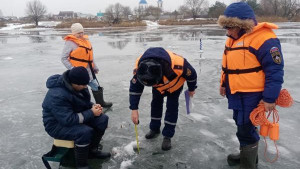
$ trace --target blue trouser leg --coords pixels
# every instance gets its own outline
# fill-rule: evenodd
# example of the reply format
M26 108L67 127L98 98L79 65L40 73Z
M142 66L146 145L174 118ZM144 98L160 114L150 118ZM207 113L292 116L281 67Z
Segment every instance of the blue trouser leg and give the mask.
M85 124L80 124L78 125L77 125L69 127L63 127L53 135L52 134L50 135L56 139L69 140L74 140L75 144L78 145L86 145L90 144L93 134L94 131L93 128Z
M257 106L261 98L261 95L249 95L245 94L241 96L241 100L242 106L241 110L234 109L233 112L233 119L235 120L237 127L237 132L236 134L240 143L241 147L252 144L256 143L260 139L255 127L250 120L250 114Z
M163 101L164 96L158 91L156 89L152 89L152 94L151 111L151 116L150 129L154 131L158 131L160 130L162 114L163 109L163 105L164 99Z
M92 119L92 120L87 123L90 126L95 130L101 132L105 132L106 128L107 128L108 124L109 117L107 115L103 114L99 115L101 116L97 116Z
M104 133L108 123L108 116L105 115L105 114L101 114L103 115L96 117L87 123L83 124L79 124L74 126L68 127L63 127L59 130L54 133L55 134L49 134L56 139L69 140L74 140L75 144L78 145L86 145L90 144L94 134L95 134L95 131Z
M88 85L90 86L92 91L98 91L99 89L98 88L100 87L96 79L92 79L94 80L90 81Z
M178 103L180 93L181 93L183 87L181 87L181 88L174 92L170 94L167 94L167 101L165 118L164 119L165 127L164 127L162 132L163 136L171 138L173 137L175 133L175 129L178 117L178 113L179 101Z

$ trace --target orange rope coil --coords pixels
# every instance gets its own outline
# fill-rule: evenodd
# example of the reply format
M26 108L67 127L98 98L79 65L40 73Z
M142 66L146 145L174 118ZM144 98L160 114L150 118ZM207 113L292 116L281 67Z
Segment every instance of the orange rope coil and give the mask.
M278 149L275 141L279 139L279 125L278 120L279 122L279 116L278 112L275 107L275 110L271 112L266 112L269 114L267 115L266 116L265 106L264 108L264 103L259 103L257 108L256 108L252 111L250 115L250 119L253 125L256 126L260 126L260 132L259 134L263 136L266 144L265 151L265 157L270 163L275 162L278 158ZM276 101L275 104L281 107L285 107L285 108L289 107L294 103L293 99L290 94L286 89L282 89L280 92L279 96ZM269 159L266 154L267 146L266 138L268 135L272 141L273 139L276 149L277 153L275 158L273 160L269 160ZM273 118L273 122L270 122L268 119L271 114L272 112Z

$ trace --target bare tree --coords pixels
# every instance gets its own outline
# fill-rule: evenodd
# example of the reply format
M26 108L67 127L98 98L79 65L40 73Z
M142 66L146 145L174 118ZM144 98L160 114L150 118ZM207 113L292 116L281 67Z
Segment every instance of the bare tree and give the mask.
M134 8L134 12L136 16L136 20L139 21L141 21L145 15L145 13L144 8L143 8L139 6L140 7Z
M124 7L119 3L114 4L116 5L110 5L106 8L105 13L105 17L107 21L113 23L113 24L117 24L121 22L122 18L122 14L123 10Z
M46 12L46 7L38 0L32 0L27 3L26 13L29 18L33 21L34 21L36 26L38 26L38 22L40 21L42 17Z
M128 20L128 16L132 14L132 12L129 6L124 6L122 12L123 17Z
M299 5L300 7L299 0L281 0L281 4L282 14L283 17L288 17L286 18L290 19L297 15L297 10L299 10Z
M190 11L194 20L200 15L203 5L207 4L206 0L185 0L185 4Z
M162 12L162 9L158 7L153 6L149 6L149 7L145 9L146 16L147 15L151 15L155 17L155 19L157 19L158 20Z
M183 15L183 18L186 18L187 16L191 16L190 13L189 8L187 6L183 5L181 5L178 10L179 12L179 14Z
M213 6L209 8L208 15L208 16L214 18L218 18L221 14L222 16L226 8L226 4L222 3L223 2L216 1L214 5Z

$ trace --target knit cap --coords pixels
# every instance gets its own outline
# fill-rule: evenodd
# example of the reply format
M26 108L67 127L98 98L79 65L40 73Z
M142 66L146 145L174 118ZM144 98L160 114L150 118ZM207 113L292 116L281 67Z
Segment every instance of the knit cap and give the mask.
M71 30L73 35L81 32L84 32L83 26L79 23L74 23L73 25L72 23Z
M70 81L70 83L80 85L86 85L88 84L90 79L89 76L87 69L84 67L79 66L81 67L76 67L72 68L69 72L68 77Z

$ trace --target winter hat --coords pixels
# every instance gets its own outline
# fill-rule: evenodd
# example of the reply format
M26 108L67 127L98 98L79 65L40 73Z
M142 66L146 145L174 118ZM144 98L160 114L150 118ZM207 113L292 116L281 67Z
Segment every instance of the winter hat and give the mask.
M79 23L74 23L73 25L72 23L71 30L73 35L81 32L84 32L83 26Z
M69 72L68 77L70 81L70 83L80 85L86 85L88 84L90 79L89 76L87 69L84 67L79 66L81 67L76 67L72 68Z
M258 24L257 23L255 15L253 10L247 3L243 2L236 2L238 3L234 3L230 4L226 9L225 8L224 15L221 15L218 20L218 24L222 27L238 27L245 30L247 33L251 32L254 26Z

